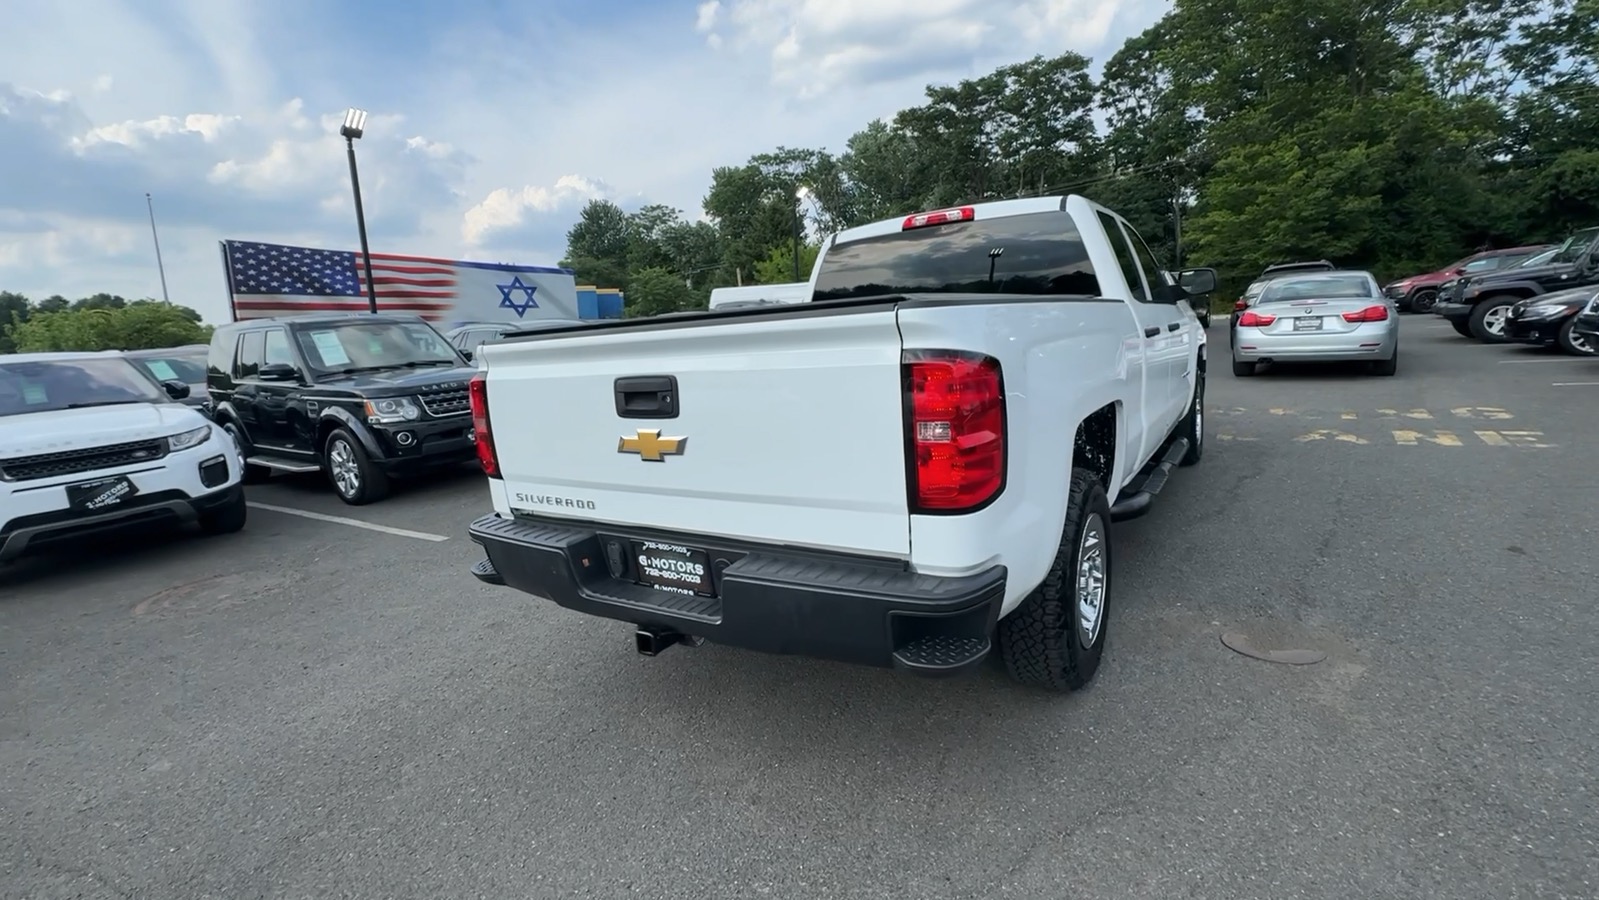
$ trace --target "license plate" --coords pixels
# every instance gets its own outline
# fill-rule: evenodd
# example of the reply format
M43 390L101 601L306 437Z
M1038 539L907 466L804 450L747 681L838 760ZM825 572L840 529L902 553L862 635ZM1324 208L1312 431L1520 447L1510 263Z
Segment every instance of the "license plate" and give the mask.
M683 594L710 596L715 595L709 557L706 551L668 543L649 541L633 541L632 545L637 582L661 591Z
M1293 330L1298 331L1322 330L1322 317L1299 317L1294 320Z
M138 493L137 488L128 478L119 476L105 479L66 486L66 493L69 504L73 509L89 512L97 512L115 508Z

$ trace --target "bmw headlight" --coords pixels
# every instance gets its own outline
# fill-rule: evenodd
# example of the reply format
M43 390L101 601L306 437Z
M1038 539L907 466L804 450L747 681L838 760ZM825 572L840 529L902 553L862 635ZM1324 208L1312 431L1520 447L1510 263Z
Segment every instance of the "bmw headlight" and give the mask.
M197 446L207 440L210 434L211 427L210 424L167 437L170 452L178 452Z
M417 420L420 415L420 409L410 397L389 398L366 401L365 406L368 422L372 424L394 424Z

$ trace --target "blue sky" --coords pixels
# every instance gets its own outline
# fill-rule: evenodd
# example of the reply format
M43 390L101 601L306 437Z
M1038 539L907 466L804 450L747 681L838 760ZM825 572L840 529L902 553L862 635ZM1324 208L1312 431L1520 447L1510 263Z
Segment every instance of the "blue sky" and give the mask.
M919 101L925 83L953 81L1037 54L1073 49L1100 61L1166 10L1165 0L717 0L706 2L423 0L72 0L8 0L0 56L0 289L74 298L103 290L132 297L161 295L143 194L153 193L171 297L217 322L228 315L216 241L229 238L354 248L357 237L338 122L349 105L370 110L367 133L357 146L373 250L549 265L559 260L576 211L593 196L632 206L660 201L698 218L711 170L779 145L840 148L866 122Z

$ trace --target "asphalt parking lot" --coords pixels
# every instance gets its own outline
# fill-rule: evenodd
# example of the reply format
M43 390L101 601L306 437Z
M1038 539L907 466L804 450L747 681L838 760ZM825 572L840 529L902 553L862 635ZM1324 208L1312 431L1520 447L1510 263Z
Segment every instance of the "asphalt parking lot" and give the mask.
M627 626L578 616L475 581L465 570L480 556L464 529L488 504L474 470L352 510L312 478L254 487L249 528L226 539L141 540L21 563L0 578L0 897L892 897L1354 897L1599 897L1599 681L1599 555L1599 362L1467 341L1430 316L1403 320L1400 375L1387 379L1322 367L1227 375L1225 317L1212 328L1209 446L1201 466L1177 472L1148 517L1118 527L1116 599L1106 660L1090 690L1063 698L1016 688L997 670L950 682L706 646L637 657ZM1229 651L1221 635L1240 632L1259 647L1323 652L1313 665L1270 664Z

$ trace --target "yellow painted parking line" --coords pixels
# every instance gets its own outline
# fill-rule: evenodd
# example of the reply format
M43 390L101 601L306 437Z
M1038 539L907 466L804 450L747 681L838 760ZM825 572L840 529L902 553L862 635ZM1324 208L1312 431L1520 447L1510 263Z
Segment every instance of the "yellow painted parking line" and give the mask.
M1332 429L1318 429L1293 439L1300 443L1332 439L1336 441L1362 445L1369 444L1369 440L1355 435Z
M1450 409L1452 414L1461 418L1476 418L1506 420L1515 417L1504 408L1490 407L1458 407Z
M1396 443L1402 446L1416 446L1422 441L1442 446L1458 447L1463 445L1459 437L1450 431L1435 431L1430 435L1424 434L1418 431L1406 430L1396 430L1391 433Z

